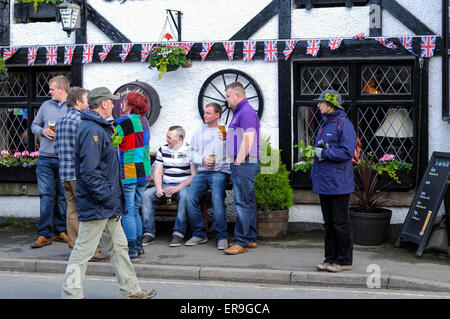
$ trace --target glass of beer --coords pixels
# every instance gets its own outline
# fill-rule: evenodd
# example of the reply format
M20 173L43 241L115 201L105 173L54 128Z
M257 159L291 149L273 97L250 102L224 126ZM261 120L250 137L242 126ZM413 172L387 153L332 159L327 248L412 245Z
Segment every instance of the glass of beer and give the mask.
M218 127L223 136L224 139L226 139L226 129L224 124L223 123L219 123Z
M209 158L213 159L213 161L214 161L212 165L213 165L214 168L216 155L215 154L211 154L210 153Z
M48 122L49 128L49 129L53 131L54 133L55 131L55 121L50 121Z

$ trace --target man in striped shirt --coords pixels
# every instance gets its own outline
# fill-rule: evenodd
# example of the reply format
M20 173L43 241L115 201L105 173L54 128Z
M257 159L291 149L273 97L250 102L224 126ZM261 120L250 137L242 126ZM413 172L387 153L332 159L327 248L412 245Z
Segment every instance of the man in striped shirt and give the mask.
M153 171L155 186L146 190L143 196L142 208L143 230L143 245L148 245L155 237L155 204L161 204L169 201L173 198L178 203L178 209L172 236L172 240L168 246L175 247L182 245L187 228L188 216L186 204L186 198L189 186L196 172L196 166L190 161L190 149L189 144L184 142L185 130L180 126L173 126L169 128L166 138L166 144L159 148L156 158Z

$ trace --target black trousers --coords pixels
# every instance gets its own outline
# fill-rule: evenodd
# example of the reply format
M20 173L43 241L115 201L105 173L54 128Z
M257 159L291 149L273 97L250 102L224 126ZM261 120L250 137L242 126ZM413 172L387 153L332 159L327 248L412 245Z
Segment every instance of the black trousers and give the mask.
M324 262L329 263L333 263L341 265L352 265L353 259L353 234L351 226L349 210L349 204L350 194L338 195L324 195L320 194L320 201L324 222L323 226L325 234L325 258Z

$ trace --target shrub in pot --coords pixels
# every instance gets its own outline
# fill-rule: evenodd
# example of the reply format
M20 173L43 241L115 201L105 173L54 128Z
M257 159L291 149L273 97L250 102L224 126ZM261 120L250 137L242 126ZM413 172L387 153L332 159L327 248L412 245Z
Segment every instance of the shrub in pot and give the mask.
M261 168L256 178L254 187L255 195L258 211L258 233L259 237L279 237L287 235L287 231L289 212L288 208L293 205L293 191L290 186L289 179L289 172L281 161L280 155L280 151L271 147L269 139L267 138L261 141Z
M357 167L358 174L355 177L355 192L351 195L350 206L350 215L353 232L354 243L361 245L378 245L384 242L387 236L387 232L389 227L392 214L391 210L383 208L388 202L383 191L377 190L376 186L378 179L378 172L374 169L372 160L368 161L363 160Z

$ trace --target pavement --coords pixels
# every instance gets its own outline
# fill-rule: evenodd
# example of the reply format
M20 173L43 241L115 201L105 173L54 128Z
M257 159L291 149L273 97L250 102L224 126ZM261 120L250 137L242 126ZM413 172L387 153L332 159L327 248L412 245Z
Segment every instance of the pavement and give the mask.
M417 245L406 242L401 248L395 249L394 245L396 237L392 236L384 244L377 246L354 246L354 261L352 270L339 273L317 271L315 265L323 261L324 250L323 245L323 233L319 231L288 233L287 237L276 239L261 239L257 248L249 249L247 253L233 256L227 255L217 249L212 233L208 243L192 247L182 246L172 248L168 246L173 222L157 222L157 239L144 248L146 258L139 263L133 263L138 278L158 278L192 280L206 280L235 281L291 285L370 288L395 289L405 289L409 290L450 292L450 257L434 251L425 251L422 257L416 257ZM0 271L34 272L41 273L64 273L66 268L69 255L67 244L53 241L51 245L33 250L30 245L36 238L36 224L15 221L11 224L0 224ZM108 262L90 262L86 274L108 276L113 275L112 265ZM233 224L229 224L229 239L232 239Z

